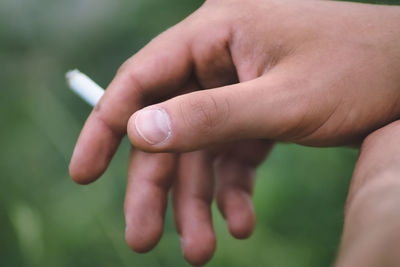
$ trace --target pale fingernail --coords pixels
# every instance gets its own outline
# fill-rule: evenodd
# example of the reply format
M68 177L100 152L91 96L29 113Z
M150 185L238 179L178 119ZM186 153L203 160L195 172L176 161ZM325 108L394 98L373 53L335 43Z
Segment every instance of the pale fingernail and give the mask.
M152 145L161 143L168 139L171 135L171 131L170 120L168 114L162 109L145 109L138 112L135 118L135 126L137 131L142 138L147 142Z

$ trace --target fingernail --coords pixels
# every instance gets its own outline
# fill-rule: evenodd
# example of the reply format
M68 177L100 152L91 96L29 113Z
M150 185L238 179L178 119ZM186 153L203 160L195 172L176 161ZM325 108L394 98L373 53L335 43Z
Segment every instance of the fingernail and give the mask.
M139 111L135 118L135 126L137 131L143 139L147 142L152 145L162 143L170 137L171 133L170 120L168 114L162 109L146 109Z

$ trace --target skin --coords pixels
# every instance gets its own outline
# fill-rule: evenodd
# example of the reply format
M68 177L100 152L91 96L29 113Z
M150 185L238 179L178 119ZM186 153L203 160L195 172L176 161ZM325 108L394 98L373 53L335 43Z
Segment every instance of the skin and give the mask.
M336 266L341 267L359 266L372 267L378 266L393 267L400 266L400 257L398 250L400 243L400 233L399 229L400 221L400 209L399 205L400 199L400 156L398 152L400 148L399 138L400 134L400 121L396 121L376 131L368 136L362 144L359 157L352 179L345 211L345 220L342 241Z
M400 7L391 7L339 2L283 0L209 0L189 17L160 35L122 65L100 101L90 115L80 135L70 163L70 175L75 182L82 184L93 182L105 171L123 136L127 133L134 147L130 156L125 211L127 228L126 239L133 251L144 252L151 250L161 237L168 192L172 192L176 227L182 241L182 248L185 259L193 265L202 265L212 257L216 244L211 218L210 203L215 198L233 236L239 238L246 238L252 233L255 221L251 198L255 170L268 154L274 141L286 141L313 146L357 145L371 132L399 118L400 112ZM150 143L139 130L145 111L157 110L169 117L169 137L160 143Z

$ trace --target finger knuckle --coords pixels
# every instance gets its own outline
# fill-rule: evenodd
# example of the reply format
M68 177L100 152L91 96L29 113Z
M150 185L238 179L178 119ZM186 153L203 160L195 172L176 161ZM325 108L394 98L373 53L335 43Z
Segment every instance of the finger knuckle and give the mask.
M117 71L117 74L118 80L125 84L129 84L129 94L133 99L137 99L139 105L140 104L147 103L149 97L141 81L143 76L141 74L132 62L132 59L129 59L121 65Z
M204 134L210 134L216 129L221 126L225 122L227 121L229 114L229 107L228 102L224 101L224 102L219 101L211 94L202 92L202 95L183 103L182 112L185 122L189 128L193 129L200 132Z
M131 66L131 58L130 58L126 60L121 64L116 73L118 75L125 75L127 73Z

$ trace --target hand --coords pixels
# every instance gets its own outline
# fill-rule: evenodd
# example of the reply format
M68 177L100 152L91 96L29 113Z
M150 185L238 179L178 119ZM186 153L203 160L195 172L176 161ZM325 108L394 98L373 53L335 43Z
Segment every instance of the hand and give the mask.
M316 146L328 146L358 143L369 132L394 120L400 115L399 95L400 91L400 47L399 8L348 3L309 1L273 1L260 0L242 1L215 0L207 2L194 14L156 38L121 67L105 94L88 119L77 143L70 165L71 176L77 183L90 183L104 172L122 137L127 131L133 145L142 151L134 150L131 157L125 210L128 229L126 235L129 244L135 251L146 251L152 248L160 238L168 191L174 180L174 205L177 228L183 239L184 257L193 264L202 264L211 257L215 244L209 208L213 191L212 169L216 160L218 177L217 199L234 236L244 237L250 234L254 223L254 216L250 201L252 174L269 150L272 142L263 140L281 140ZM178 154L147 154L143 152L193 152Z

